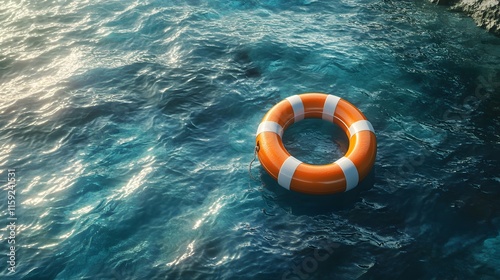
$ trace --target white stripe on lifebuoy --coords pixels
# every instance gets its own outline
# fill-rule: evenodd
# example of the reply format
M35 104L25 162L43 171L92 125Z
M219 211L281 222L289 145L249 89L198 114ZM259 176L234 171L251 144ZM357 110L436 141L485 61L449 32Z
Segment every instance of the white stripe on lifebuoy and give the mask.
M361 131L365 131L367 130L372 132L375 133L374 130L373 126L371 124L368 120L359 120L351 125L349 128L350 137L351 137L355 134Z
M294 113L294 121L295 123L299 121L304 119L304 107L303 103L301 99L298 95L294 95L287 98L286 98L290 103L293 109Z
M278 179L278 184L280 185L288 190L290 189L290 184L294 173L297 168L302 162L292 156L289 156L285 161L281 167L279 172Z
M333 95L328 95L325 101L324 107L323 108L322 119L328 121L332 123L336 108L338 103L341 98Z
M358 184L359 180L359 176L358 171L356 167L352 161L348 158L347 157L343 157L338 160L335 163L339 165L343 172L345 177L346 183L346 190L344 191L347 191L353 188Z
M263 132L273 132L277 134L281 137L282 137L283 133L283 127L277 123L272 121L266 121L261 123L260 123L257 131L256 136Z

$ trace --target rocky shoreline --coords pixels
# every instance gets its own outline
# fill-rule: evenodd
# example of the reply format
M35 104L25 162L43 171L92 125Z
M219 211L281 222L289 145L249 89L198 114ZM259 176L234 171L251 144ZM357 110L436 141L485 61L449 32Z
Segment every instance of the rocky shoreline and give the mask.
M430 2L435 3L441 5L446 5L450 6L452 10L464 12L473 18L478 26L482 27L500 37L500 0L429 0Z

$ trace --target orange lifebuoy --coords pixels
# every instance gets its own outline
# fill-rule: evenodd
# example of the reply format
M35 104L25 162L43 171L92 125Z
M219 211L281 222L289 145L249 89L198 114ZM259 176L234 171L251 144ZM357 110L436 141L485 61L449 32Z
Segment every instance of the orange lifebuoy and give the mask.
M363 114L353 105L347 101L336 96L322 93L306 93L289 97L272 107L263 118L256 133L256 143L259 161L266 171L283 187L289 190L310 194L329 194L347 191L357 186L360 181L367 176L374 164L376 155L376 138L373 127ZM344 156L332 163L323 165L316 165L304 163L289 154L284 146L281 138L288 126L305 118L320 118L335 123L345 132L349 139L349 148Z

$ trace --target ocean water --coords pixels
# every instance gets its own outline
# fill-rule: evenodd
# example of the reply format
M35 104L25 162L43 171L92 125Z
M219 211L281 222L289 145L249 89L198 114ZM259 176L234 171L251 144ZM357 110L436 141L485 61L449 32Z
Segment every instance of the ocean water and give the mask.
M500 39L475 26L471 18L422 1L315 0L186 1L4 0L0 2L0 181L3 187L0 202L0 279L500 279ZM280 187L253 159L255 132L262 117L274 104L291 95L306 92L325 92L343 97L362 109L377 132L378 152L373 172L357 188L347 193L322 197L294 194ZM315 120L294 124L284 135L285 146L298 158L312 162L331 162L345 153L347 142L336 127Z

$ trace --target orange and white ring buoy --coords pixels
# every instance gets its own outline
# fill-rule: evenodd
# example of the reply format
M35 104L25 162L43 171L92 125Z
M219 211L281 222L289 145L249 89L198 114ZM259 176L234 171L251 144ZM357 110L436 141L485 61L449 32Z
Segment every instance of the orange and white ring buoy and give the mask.
M372 125L356 107L347 101L336 96L320 93L308 93L289 97L277 104L269 110L260 123L256 135L256 142L259 160L266 171L283 187L289 190L310 194L328 194L347 191L357 186L359 181L367 176L374 164L376 155L376 137ZM320 118L335 123L345 132L349 139L349 148L344 156L332 163L324 165L316 165L304 163L292 156L285 148L282 141L282 135L288 126L305 118Z

